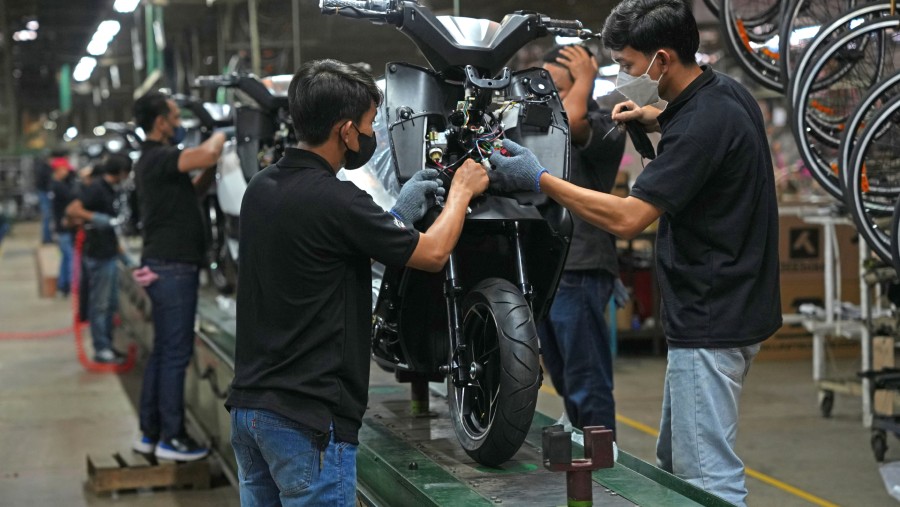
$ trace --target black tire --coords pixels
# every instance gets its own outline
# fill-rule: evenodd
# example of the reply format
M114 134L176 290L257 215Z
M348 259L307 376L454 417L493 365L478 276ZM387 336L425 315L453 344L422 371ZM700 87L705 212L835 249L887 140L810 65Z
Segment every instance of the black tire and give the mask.
M225 224L222 219L224 215L219 206L216 198L210 196L207 200L207 217L210 237L207 252L207 266L210 280L218 292L224 295L234 294L237 275L237 266L228 249L226 237Z
M469 456L482 465L496 467L508 460L519 450L527 435L533 419L540 382L538 337L531 309L521 292L509 281L498 278L489 278L479 283L463 298L461 339L466 347L459 360L468 370L472 365L469 385L460 387L448 379L448 400L454 429L461 445Z
M757 2L745 2L741 0L722 0L719 18L721 31L725 39L725 44L736 61L750 77L765 87L778 92L783 92L785 88L778 60L778 54L767 47L754 47L750 44L760 44L777 35L785 6L781 1Z
M820 408L821 414L823 418L829 418L831 417L834 405L835 394L834 391L826 390L820 392Z
M876 461L880 463L884 461L887 449L887 440L885 431L881 430L873 430L871 438L871 447Z
M813 30L817 27L827 26L828 22L845 12L852 9L856 3L861 3L854 0L790 0L787 5L779 31L779 63L784 83L789 83L795 76L795 70L799 62L800 57L807 46L815 37L797 41L792 45L792 34L799 29Z
M704 0L705 4L711 13L718 19L720 11L721 0Z
M900 274L900 199L898 199L895 208L892 221L891 236L891 257L893 264L896 273ZM900 434L897 434L898 438L900 438Z

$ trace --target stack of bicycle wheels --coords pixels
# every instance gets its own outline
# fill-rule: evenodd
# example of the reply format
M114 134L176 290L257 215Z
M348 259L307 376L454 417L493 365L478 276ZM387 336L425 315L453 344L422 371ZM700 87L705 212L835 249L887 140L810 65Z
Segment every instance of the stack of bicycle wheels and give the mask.
M784 94L791 109L791 128L803 162L819 185L848 209L861 235L877 255L900 271L900 119L900 50L900 17L895 14L895 1L863 2L855 0L704 0L718 18L728 48L742 68L762 86Z

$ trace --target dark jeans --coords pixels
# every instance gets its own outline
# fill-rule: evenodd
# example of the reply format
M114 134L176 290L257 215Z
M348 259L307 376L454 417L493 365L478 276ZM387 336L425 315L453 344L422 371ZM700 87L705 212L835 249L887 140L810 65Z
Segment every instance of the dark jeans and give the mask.
M88 313L93 344L95 353L112 347L113 316L118 307L118 290L116 257L105 259L85 257L84 262L90 287Z
M71 287L73 259L73 232L59 232L57 238L58 245L60 249L61 256L57 286L57 290L65 295L69 294Z
M143 263L160 277L146 289L152 303L152 315L154 327L154 342L152 352L146 364L140 402L140 426L144 436L166 439L184 436L184 386L186 370L193 353L194 337L194 326L198 294L198 265L145 259Z
M48 191L38 191L39 207L41 215L41 242L44 244L52 243L52 234L51 225L53 217L51 193Z
M605 310L613 291L615 278L608 272L592 271L565 271L562 276L556 296L548 319L541 324L540 334L543 363L549 374L556 390L564 400L566 411L573 426L580 428L599 425L615 430L615 404L613 396L613 376L609 329L605 317Z

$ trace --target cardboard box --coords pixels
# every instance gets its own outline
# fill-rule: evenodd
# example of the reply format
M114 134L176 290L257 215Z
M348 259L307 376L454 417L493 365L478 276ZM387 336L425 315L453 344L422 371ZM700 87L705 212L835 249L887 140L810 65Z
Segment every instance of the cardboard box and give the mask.
M35 261L37 273L39 297L46 298L53 298L56 294L57 280L59 275L60 255L58 248L54 245L46 244L36 248L35 253Z
M779 253L781 277L781 305L783 314L797 313L797 305L807 302L813 302L824 307L825 293L825 244L824 231L821 225L807 223L799 217L786 215L779 218ZM860 295L859 282L859 257L858 238L855 228L850 225L837 225L836 232L839 256L834 259L839 268L839 278L835 279L836 291L839 285L841 301L858 304ZM758 358L763 359L810 359L812 355L812 336L800 325L781 327L775 335L764 342ZM837 357L856 357L859 353L859 345L856 341L840 338L828 341L829 351Z
M895 350L893 337L887 336L873 337L873 346L872 350L873 358L873 370L876 371L887 368L893 368L895 365ZM896 391L892 390L881 389L874 392L874 410L877 415L893 415L898 413L895 407Z

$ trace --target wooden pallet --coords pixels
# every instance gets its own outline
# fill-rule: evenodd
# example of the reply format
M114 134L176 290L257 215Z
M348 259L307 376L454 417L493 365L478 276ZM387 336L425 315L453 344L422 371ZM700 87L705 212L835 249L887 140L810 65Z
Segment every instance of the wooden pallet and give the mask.
M210 485L210 469L208 460L181 463L162 460L158 461L152 456L147 456L128 450L109 453L92 453L87 455L88 486L95 493L115 492L122 490L161 487L176 487L191 486L195 489L208 489Z

